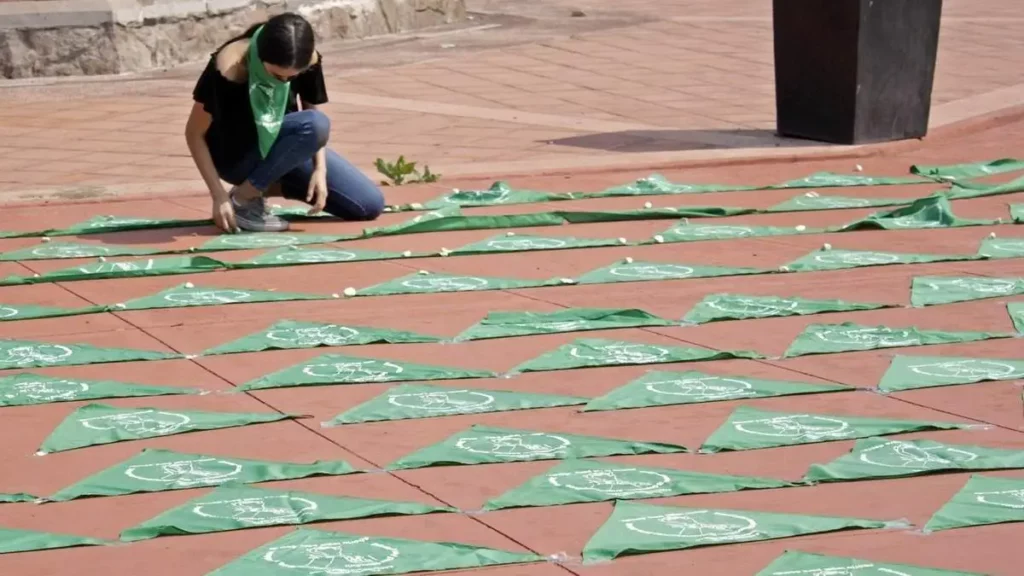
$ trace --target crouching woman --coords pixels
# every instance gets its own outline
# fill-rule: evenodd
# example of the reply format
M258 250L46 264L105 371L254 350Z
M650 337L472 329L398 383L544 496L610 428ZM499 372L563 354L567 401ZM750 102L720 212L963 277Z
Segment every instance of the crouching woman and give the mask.
M257 25L220 47L211 57L193 92L194 105L186 125L186 139L193 159L212 196L212 217L217 226L226 231L272 232L288 230L288 222L268 211L266 197L277 195L311 204L310 215L323 211L344 220L375 220L384 209L384 198L379 188L357 168L328 147L330 119L316 107L328 101L320 59L311 25L299 15L286 13ZM234 185L226 192L221 180Z

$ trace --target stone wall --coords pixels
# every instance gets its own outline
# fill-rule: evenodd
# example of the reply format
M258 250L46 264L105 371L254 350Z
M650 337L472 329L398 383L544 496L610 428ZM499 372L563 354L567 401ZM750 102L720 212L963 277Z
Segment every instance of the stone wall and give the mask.
M30 1L0 2L0 73L4 78L112 74L143 71L198 60L255 22L284 11L300 12L313 24L320 41L385 34L452 23L466 18L465 0L271 0L258 2L243 0L38 0Z

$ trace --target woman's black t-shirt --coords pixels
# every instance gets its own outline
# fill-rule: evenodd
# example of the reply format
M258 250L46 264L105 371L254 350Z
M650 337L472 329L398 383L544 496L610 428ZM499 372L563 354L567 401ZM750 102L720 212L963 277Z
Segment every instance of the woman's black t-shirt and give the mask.
M226 43L213 53L207 66L199 78L193 91L193 99L201 104L212 117L212 122L205 136L214 164L225 168L233 165L258 146L258 139L254 118L249 101L248 81L236 82L227 79L218 69L217 56L224 47L242 38L237 38ZM317 52L316 63L291 80L291 87L287 109L288 113L298 110L296 94L304 105L319 105L328 102L320 54Z

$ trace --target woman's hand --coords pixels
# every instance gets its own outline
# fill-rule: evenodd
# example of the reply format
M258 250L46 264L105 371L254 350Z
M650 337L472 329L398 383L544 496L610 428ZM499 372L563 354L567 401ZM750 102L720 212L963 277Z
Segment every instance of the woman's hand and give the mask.
M212 218L216 226L225 232L234 233L239 232L232 204L229 195L222 191L212 196Z
M316 165L309 183L306 201L313 205L308 214L313 215L319 213L324 209L327 198L327 174L326 163L322 162Z

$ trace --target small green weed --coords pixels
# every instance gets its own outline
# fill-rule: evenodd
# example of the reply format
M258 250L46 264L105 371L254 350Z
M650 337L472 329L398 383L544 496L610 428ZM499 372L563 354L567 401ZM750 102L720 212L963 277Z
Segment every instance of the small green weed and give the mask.
M400 156L396 162L392 163L386 162L381 158L377 158L375 164L378 172L385 176L389 180L382 180L381 184L387 186L400 186L405 184L422 183L430 183L438 181L441 175L431 172L429 166L425 165L422 174L416 169L417 162L407 162L403 156Z

